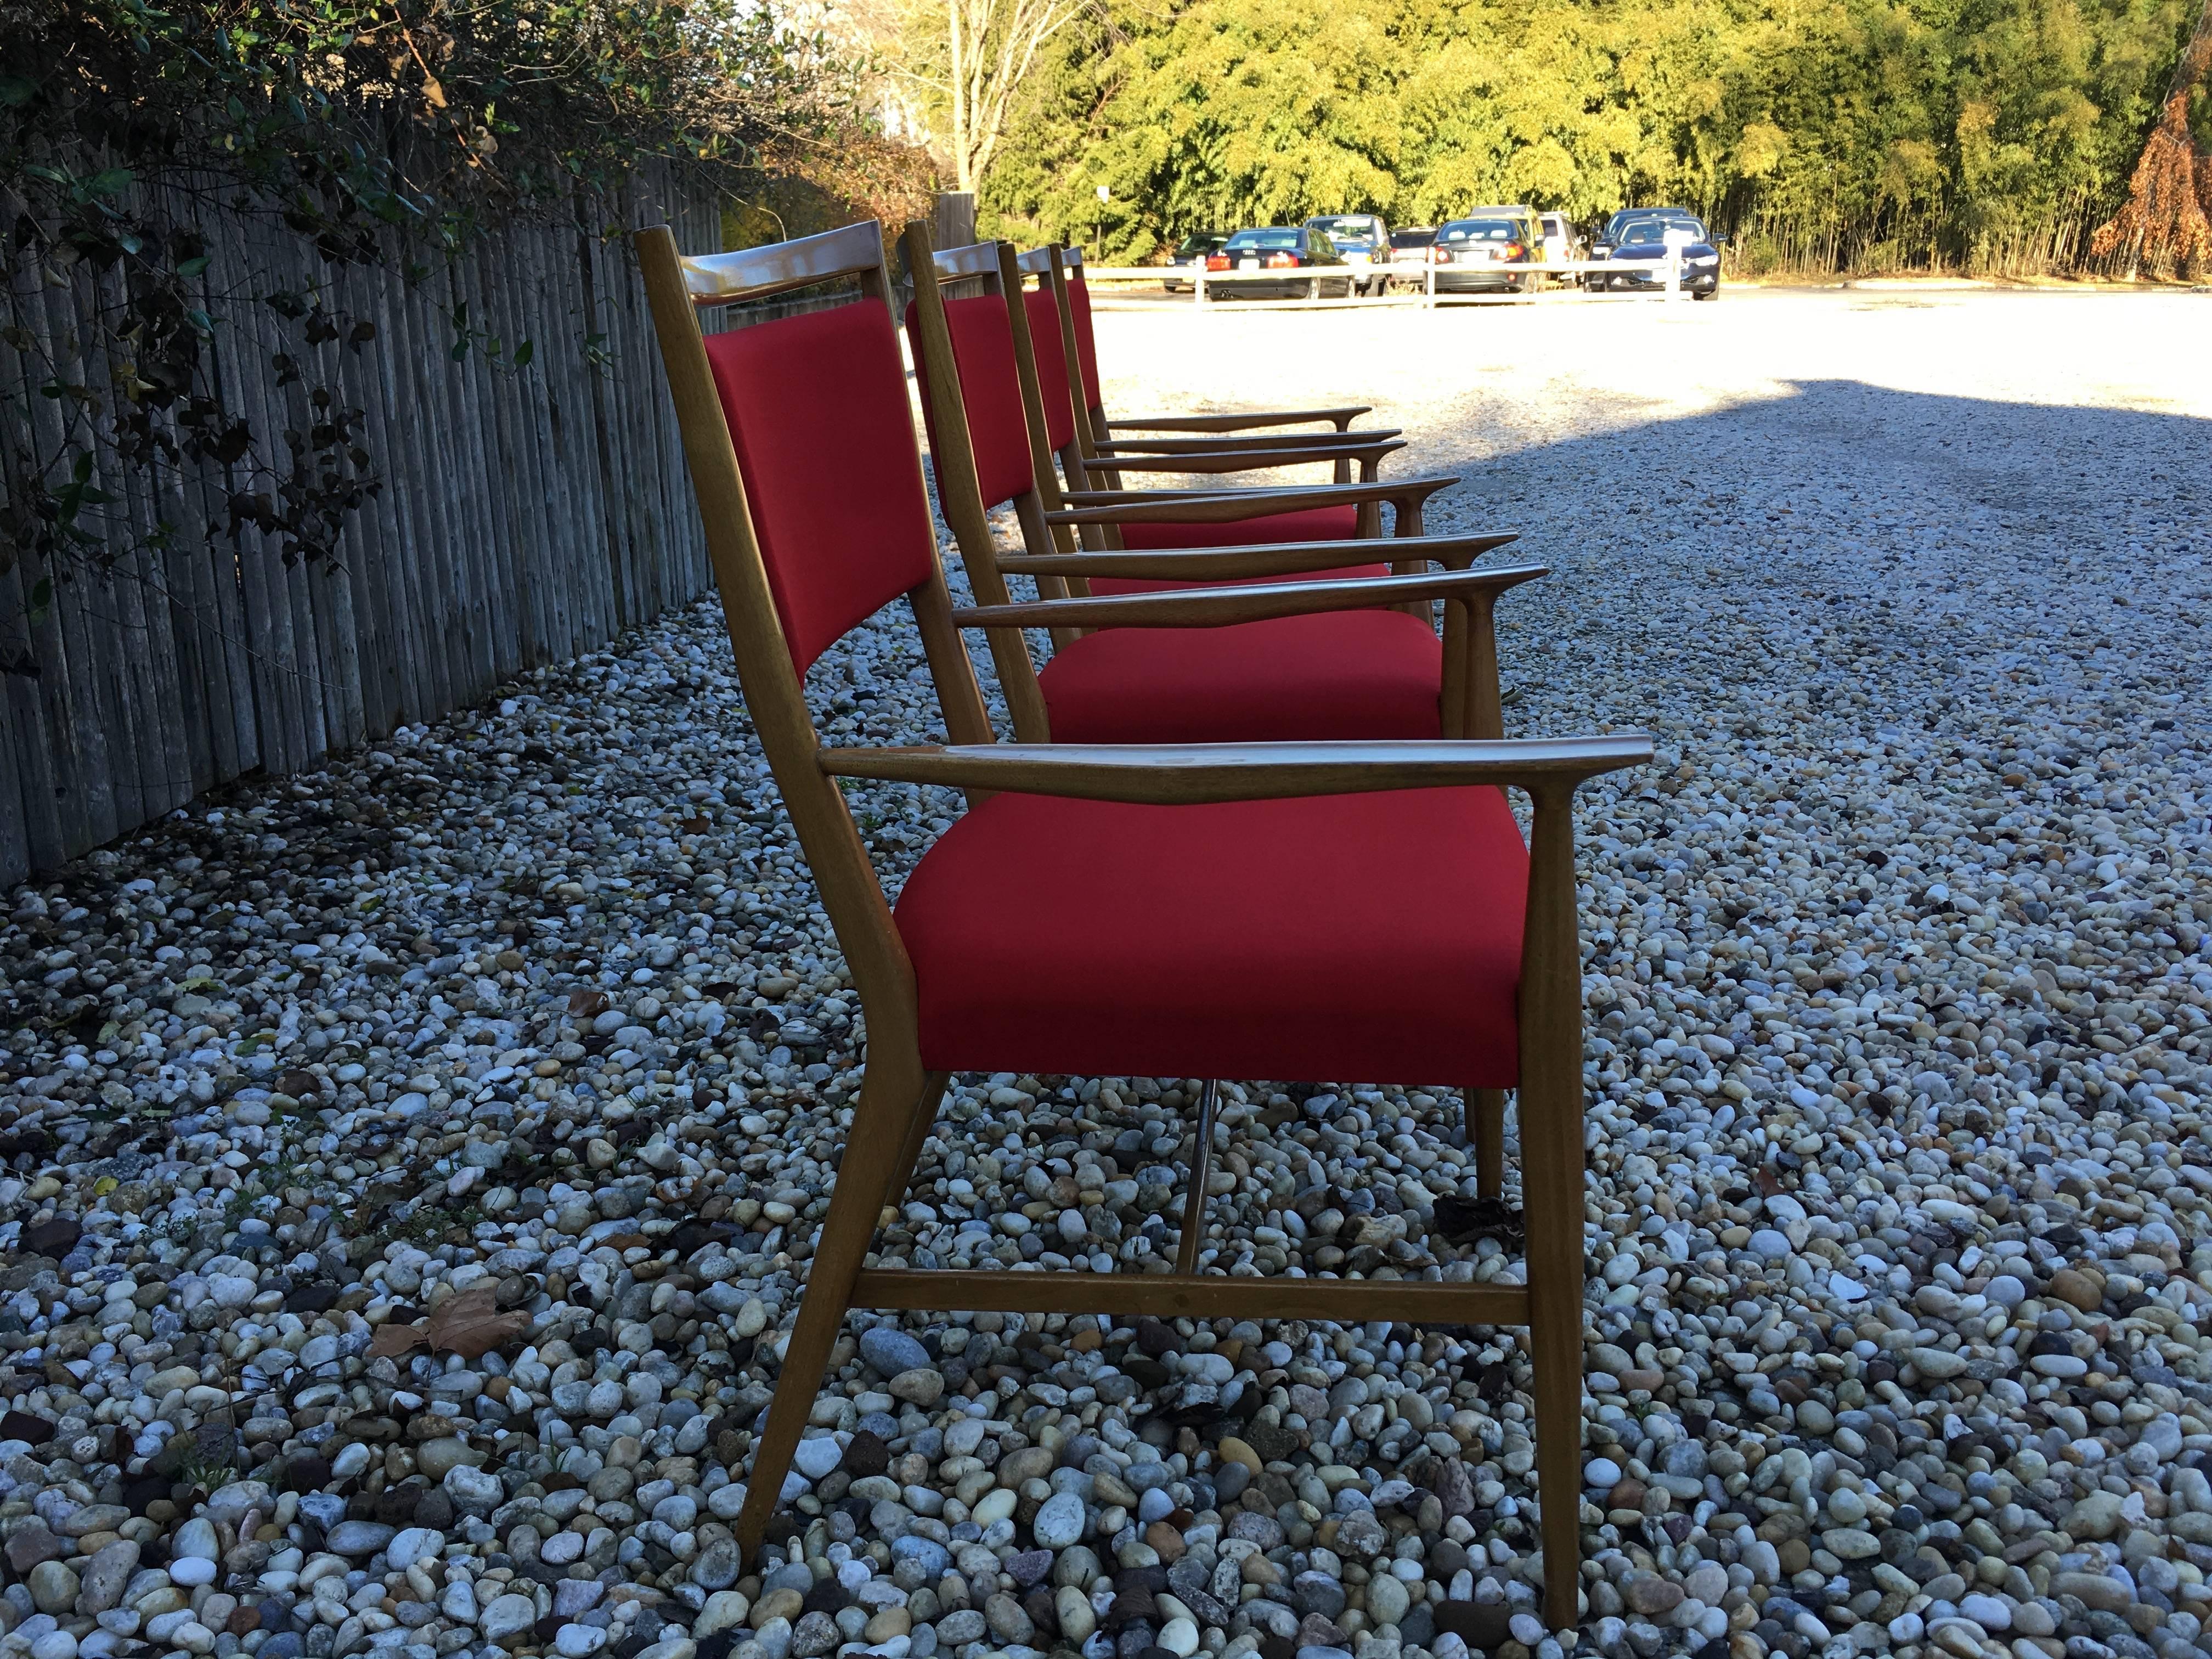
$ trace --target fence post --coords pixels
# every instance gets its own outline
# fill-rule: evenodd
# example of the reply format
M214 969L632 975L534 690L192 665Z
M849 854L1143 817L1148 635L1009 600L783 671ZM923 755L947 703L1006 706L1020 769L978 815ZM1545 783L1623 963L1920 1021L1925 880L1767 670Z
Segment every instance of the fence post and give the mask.
M940 249L972 246L977 240L975 230L975 198L972 192L940 192L935 197L932 229L934 247Z
M1424 274L1424 309L1433 309L1436 301L1436 264L1431 257L1425 264Z
M1670 301L1679 300L1683 292L1680 283L1681 270L1681 252L1680 247L1670 243L1666 252L1666 299Z
M1194 270L1194 305L1201 309L1206 302L1206 267L1202 258Z

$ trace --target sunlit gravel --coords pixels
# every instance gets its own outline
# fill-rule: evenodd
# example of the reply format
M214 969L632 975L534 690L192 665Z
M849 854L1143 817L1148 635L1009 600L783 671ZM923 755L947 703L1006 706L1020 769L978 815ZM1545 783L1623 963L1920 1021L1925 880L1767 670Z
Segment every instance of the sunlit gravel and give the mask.
M1525 1367L1514 1332L953 1317L853 1322L765 1561L740 1561L728 1531L858 1079L859 1012L738 698L717 610L706 605L313 775L236 789L7 899L0 937L0 1249L2 1655L808 1659L831 1653L1429 1659L1559 1653L1538 1624ZM2201 362L2212 296L1729 289L1717 306L1624 303L1357 315L1158 305L1100 316L1114 408L1368 402L1413 441L1395 467L1458 471L1431 527L1514 527L1555 574L1504 605L1511 732L1651 729L1662 759L1582 795L1591 1134L1583 1646L1616 1655L2181 1656L2212 1620L2212 1079L2205 697L2212 401ZM914 1263L1138 1271L1173 1260L1189 1079L964 1078L883 1248ZM1437 1200L1474 1191L1455 1096L1351 1079L1324 1089L1231 1083L1203 1263L1221 1270L1512 1278L1508 1251L1433 1235ZM889 614L813 671L834 740L926 740L934 708L908 625ZM894 886L957 804L885 786L851 795ZM373 1333L421 1320L422 1348L372 1355Z

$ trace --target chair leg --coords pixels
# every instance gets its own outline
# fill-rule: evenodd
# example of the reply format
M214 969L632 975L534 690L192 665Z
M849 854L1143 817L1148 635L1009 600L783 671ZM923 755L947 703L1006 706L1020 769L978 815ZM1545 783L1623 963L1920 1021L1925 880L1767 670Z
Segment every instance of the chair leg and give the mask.
M1503 1185L1504 1093L1500 1090L1477 1090L1468 1091L1467 1104L1476 1162L1478 1195L1484 1199L1497 1199L1502 1195Z
M885 1203L897 1203L911 1187L914 1172L934 1124L936 1115L950 1081L950 1073L931 1073L924 1079L921 1096L900 1159L886 1192Z
M1189 1167L1191 1184L1187 1197L1177 1254L1176 1273L1187 1275L1194 1272L1204 1223L1212 1150L1212 1131L1218 1100L1218 1082L1207 1079L1203 1085Z
M1581 1196L1583 1155L1579 1115L1560 1114L1556 1120L1533 1121L1524 1109L1522 1132L1526 1248L1540 1536L1545 1569L1545 1620L1555 1632L1572 1629L1578 1615L1585 1261Z
M920 1139L911 1121L933 1115L943 1087L943 1073L921 1078L905 1067L870 1066L806 1279L801 1304L754 1457L748 1492L733 1531L744 1558L750 1562L780 1503L781 1489L816 1399L856 1279L876 1231L880 1212L911 1146L918 1155Z

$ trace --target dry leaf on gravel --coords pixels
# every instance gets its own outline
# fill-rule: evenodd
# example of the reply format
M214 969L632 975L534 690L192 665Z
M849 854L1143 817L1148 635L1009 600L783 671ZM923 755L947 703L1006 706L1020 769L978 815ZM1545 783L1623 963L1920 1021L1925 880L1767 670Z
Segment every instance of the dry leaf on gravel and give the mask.
M423 1347L434 1352L452 1352L471 1361L527 1333L532 1319L526 1310L498 1311L495 1287L480 1284L450 1297L422 1320L404 1325L388 1322L376 1329L368 1350L371 1356L401 1357Z

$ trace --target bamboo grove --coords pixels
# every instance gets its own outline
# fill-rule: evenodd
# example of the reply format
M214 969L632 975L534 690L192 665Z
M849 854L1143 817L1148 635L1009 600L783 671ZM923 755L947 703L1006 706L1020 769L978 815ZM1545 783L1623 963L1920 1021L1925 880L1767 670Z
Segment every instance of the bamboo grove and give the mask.
M1084 27L1065 32L1028 88L1028 105L986 182L982 204L1008 223L1103 242L1109 256L1140 258L1186 233L1340 210L1380 210L1398 224L1432 223L1484 202L1525 201L1587 221L1631 203L1674 203L1699 210L1733 238L1735 261L1747 271L1935 268L2014 274L2081 268L2095 232L2127 204L2130 172L2166 106L2201 0L1105 0ZM2212 119L2201 77L2182 94L2183 145L2202 156Z

